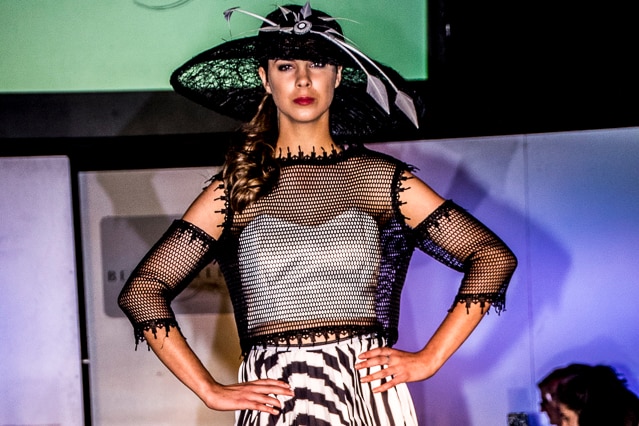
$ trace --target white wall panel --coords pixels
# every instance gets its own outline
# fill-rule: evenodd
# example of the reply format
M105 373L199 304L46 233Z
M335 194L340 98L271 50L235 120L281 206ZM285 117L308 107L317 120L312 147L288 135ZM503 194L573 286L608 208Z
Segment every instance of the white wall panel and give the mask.
M7 157L0 160L0 425L83 425L82 379L71 187L69 164L67 157Z

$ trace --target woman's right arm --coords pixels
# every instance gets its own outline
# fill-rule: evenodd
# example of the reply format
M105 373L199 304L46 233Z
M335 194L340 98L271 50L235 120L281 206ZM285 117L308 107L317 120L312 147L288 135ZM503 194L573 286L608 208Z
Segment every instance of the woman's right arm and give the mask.
M177 378L200 398L208 408L222 411L245 410L256 410L273 414L278 414L281 407L281 401L271 395L294 396L290 386L285 382L272 379L264 379L248 382L226 385L222 385L215 380L190 347L181 333L175 332L159 335L156 339L150 331L145 333L148 344L161 361Z
M213 260L218 238L222 231L225 203L223 196L224 192L219 182L215 182L202 192L186 211L181 220L175 221L163 236L147 254L134 271L122 290L118 302L134 326L138 339L145 341L162 362L177 378L197 395L209 408L219 410L233 410L248 409L277 414L280 402L269 394L293 396L288 383L268 379L230 385L222 385L215 380L190 347L179 330L169 303L195 276L204 267Z

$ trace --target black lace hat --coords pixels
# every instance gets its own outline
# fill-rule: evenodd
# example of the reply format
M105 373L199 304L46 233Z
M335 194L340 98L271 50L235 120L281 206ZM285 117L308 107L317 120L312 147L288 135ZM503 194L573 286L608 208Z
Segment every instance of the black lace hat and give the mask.
M342 79L330 108L330 125L333 136L342 138L368 136L408 128L417 129L423 113L423 103L417 94L396 71L369 58L345 39L338 19L318 10L313 10L308 2L303 6L294 5L280 6L264 18L236 7L223 12L228 22L234 13L243 13L263 21L257 35L231 40L198 54L173 72L170 82L176 92L195 102L219 113L241 121L249 121L255 114L265 92L257 70L269 58L309 60L342 65Z

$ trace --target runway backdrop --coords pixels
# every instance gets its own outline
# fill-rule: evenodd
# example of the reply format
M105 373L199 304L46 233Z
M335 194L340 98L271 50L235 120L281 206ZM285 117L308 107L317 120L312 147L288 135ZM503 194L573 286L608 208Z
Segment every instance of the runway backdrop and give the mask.
M410 384L422 426L506 426L508 412L538 412L538 397L535 382L552 369L573 362L612 364L627 377L633 390L639 391L638 278L636 257L639 240L639 128L444 140L414 141L370 145L419 167L417 174L441 194L458 202L496 231L513 249L521 262L508 291L506 311L497 316L493 311L437 375L426 382ZM3 343L0 347L0 425L82 425L80 365L73 255L82 256L89 350L91 414L95 425L231 425L233 414L208 412L197 398L173 378L143 345L135 352L131 326L114 307L114 297L130 269L168 223L188 206L215 168L111 171L87 171L71 177L65 158L30 158L0 158L0 277ZM179 318L189 341L221 382L233 381L239 360L239 349L225 289L213 264L179 300ZM450 305L461 276L416 251L403 294L399 349L418 350L432 333ZM83 252L73 254L69 180L78 178ZM537 418L538 424L547 425L544 417Z

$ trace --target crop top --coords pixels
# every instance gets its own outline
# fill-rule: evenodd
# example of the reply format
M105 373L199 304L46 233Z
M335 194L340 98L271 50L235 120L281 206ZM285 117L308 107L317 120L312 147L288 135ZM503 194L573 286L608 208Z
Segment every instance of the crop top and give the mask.
M179 327L169 302L211 261L218 262L229 290L243 354L255 346L274 345L298 345L367 334L385 337L390 346L397 341L401 294L411 257L416 247L448 266L464 274L453 304L489 303L498 313L505 307L505 292L517 262L513 253L495 234L451 200L447 200L415 228L408 227L400 210L400 192L406 190L406 171L413 170L410 166L387 155L359 146L324 155L290 155L280 158L280 175L273 189L240 212L233 212L227 201L222 232L217 241L196 226L181 219L176 220L136 267L121 291L118 302L135 328L136 343L144 339L144 331Z

